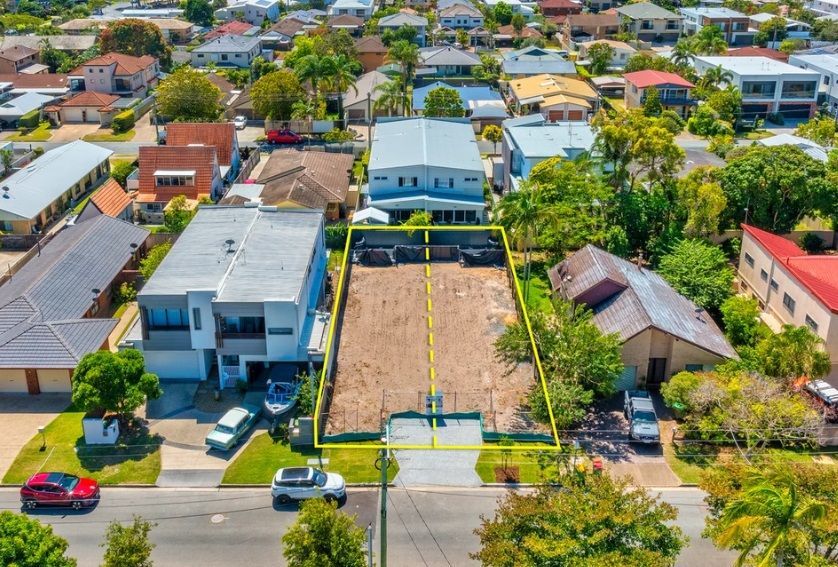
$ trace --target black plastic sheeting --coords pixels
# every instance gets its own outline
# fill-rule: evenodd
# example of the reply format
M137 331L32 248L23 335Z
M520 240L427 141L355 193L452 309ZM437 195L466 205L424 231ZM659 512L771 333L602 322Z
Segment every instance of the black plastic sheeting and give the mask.
M503 250L497 249L461 249L457 246L432 246L396 245L392 249L384 248L365 248L355 247L353 251L352 262L367 266L388 266L399 263L425 262L425 249L430 248L430 257L432 261L456 261L461 263L465 266L505 266L505 255Z
M389 252L383 249L378 249L366 248L361 250L356 249L353 254L353 262L368 266L389 266L395 263Z
M483 249L481 250L460 250L460 256L461 260L465 265L474 266L496 265L501 266L505 265L504 251L497 249Z
M393 255L396 262L419 262L424 261L424 246L396 245L393 250Z

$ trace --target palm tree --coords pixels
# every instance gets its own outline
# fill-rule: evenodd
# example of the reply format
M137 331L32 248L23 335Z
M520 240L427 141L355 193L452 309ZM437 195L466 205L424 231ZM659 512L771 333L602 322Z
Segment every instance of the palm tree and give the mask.
M403 91L400 76L394 79L377 85L374 89L375 92L380 94L373 104L375 110L386 109L389 117L395 112L399 112L403 99Z
M403 107L405 111L408 107L408 88L412 83L416 68L419 63L419 49L417 45L405 40L400 40L393 43L388 50L387 61L399 64L401 68L402 78L402 89Z
M701 31L693 37L692 42L697 53L703 55L722 55L726 53L727 49L727 42L721 29L713 25L703 27Z
M695 57L696 53L694 43L690 40L682 37L675 45L672 50L670 59L677 67L685 67L690 66Z
M732 73L720 66L709 68L699 80L699 85L704 89L712 89L716 88L723 83L731 83L733 79Z
M753 554L759 567L766 567L772 563L781 567L794 550L800 549L801 544L808 546L811 525L825 519L827 511L825 504L799 494L794 477L787 471L766 474L759 470L745 481L743 491L724 508L719 519L719 526L722 530L716 540L721 547L742 549L737 561L737 566L742 566Z
M495 43L494 34L496 34L498 30L498 26L497 22L493 19L485 19L483 28L489 33L489 48L494 51Z
M525 273L524 300L527 301L529 288L532 243L543 225L557 217L557 210L550 204L546 203L539 187L523 181L518 191L510 193L503 197L498 204L499 222L512 233L513 240L521 244L524 252Z
M300 59L294 68L300 82L308 82L311 86L314 102L319 101L319 87L321 82L326 81L333 75L334 63L334 57L314 54L304 56Z
M326 79L330 88L338 97L338 115L341 119L343 116L342 100L343 94L352 88L357 96L358 92L356 85L357 79L355 73L358 65L357 61L349 58L344 54L340 54L332 57L331 74Z

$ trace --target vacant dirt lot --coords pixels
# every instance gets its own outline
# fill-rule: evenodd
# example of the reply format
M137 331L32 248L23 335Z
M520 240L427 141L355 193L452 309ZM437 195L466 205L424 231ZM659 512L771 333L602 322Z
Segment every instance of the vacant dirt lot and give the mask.
M434 348L437 391L444 394L444 412L479 410L483 412L487 428L508 431L522 429L521 402L534 381L531 365L520 365L511 371L495 357L494 342L509 324L516 321L514 302L505 271L493 268L473 267L464 268L455 263L433 263L430 271L434 345L429 347L425 264L406 264L395 267L352 267L342 327L340 331L334 389L327 432L360 431L378 431L383 404L386 414L405 410L424 411L424 396L431 387L429 349Z

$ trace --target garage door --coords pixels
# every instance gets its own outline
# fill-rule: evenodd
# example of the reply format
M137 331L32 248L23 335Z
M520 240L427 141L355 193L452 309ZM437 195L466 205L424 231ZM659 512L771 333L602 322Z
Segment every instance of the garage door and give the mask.
M786 104L781 106L780 104L779 111L783 116L785 118L809 118L811 113L811 106L807 104Z
M2 369L0 372L0 393L28 393L25 371L22 369Z
M38 369L38 375L39 385L42 393L57 392L66 393L71 391L70 371L67 369Z
M365 110L361 109L348 109L348 119L353 120L361 120L365 119Z
M203 378L199 370L198 355L198 351L153 351L149 352L144 352L145 364L148 371L156 374L162 379L192 379L199 380Z
M567 120L572 121L579 121L584 120L584 112L581 110L570 110L567 114Z
M620 377L616 380L615 387L618 390L628 390L636 387L637 366L625 366L624 370Z
M557 110L553 111L549 111L548 114L548 121L559 121L564 119L564 111L562 110Z

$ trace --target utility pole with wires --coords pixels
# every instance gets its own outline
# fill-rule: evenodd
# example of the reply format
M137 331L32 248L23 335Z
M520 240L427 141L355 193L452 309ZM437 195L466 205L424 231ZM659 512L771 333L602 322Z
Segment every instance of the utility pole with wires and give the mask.
M380 481L381 485L380 502L379 534L380 542L379 562L381 567L386 567L387 563L387 512L388 498L387 494L388 486L388 467L390 458L388 445L388 436L385 428L385 433L380 440L386 446L379 450L379 456L375 463L376 468L380 470L381 474Z

